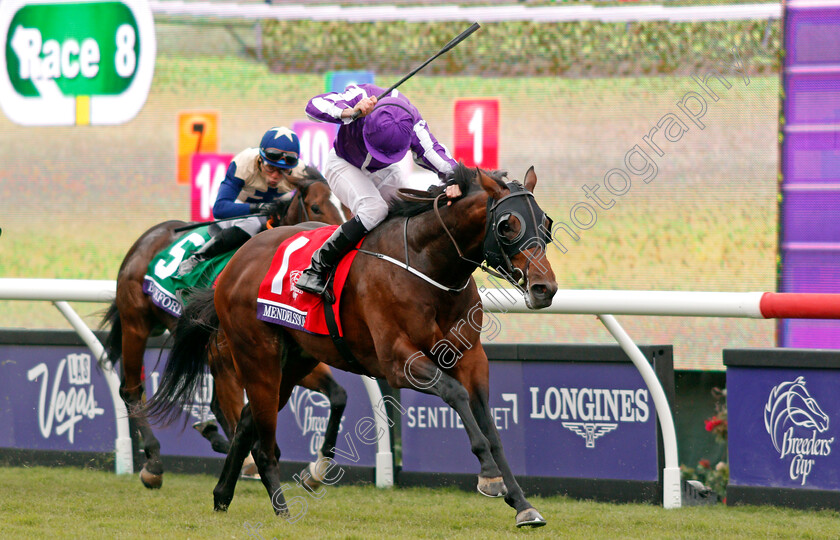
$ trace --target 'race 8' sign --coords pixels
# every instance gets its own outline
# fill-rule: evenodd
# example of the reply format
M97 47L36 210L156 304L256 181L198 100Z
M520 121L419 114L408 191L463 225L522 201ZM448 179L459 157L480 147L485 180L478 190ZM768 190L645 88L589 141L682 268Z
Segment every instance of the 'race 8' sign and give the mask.
M134 117L144 105L153 76L156 47L152 14L146 0L75 2L57 0L3 0L0 5L0 104L10 120L23 125L98 125L123 123Z

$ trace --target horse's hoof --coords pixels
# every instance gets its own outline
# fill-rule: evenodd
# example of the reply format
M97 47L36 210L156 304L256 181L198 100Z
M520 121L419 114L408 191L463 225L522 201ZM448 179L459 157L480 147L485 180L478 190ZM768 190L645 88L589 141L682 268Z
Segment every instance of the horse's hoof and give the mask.
M154 474L148 471L144 464L143 469L139 472L140 479L144 486L149 489L158 489L162 487L163 474Z
M546 525L546 521L535 508L528 508L518 513L516 517L516 527L520 528L523 527L540 527Z
M479 476L477 488L478 492L485 496L495 498L504 496L508 493L502 477L484 478Z
M288 520L290 517L290 513L288 509L289 508L275 508L275 514L278 516Z
M252 457L249 453L246 457L240 472L241 477L249 479L253 479L260 480L258 468Z
M302 487L309 488L310 492L317 489L322 485L322 481L316 477L318 471L316 463L310 463L307 467L303 469L299 475L301 481Z
M214 511L219 512L225 512L229 509L227 504L219 503L215 503L214 506Z

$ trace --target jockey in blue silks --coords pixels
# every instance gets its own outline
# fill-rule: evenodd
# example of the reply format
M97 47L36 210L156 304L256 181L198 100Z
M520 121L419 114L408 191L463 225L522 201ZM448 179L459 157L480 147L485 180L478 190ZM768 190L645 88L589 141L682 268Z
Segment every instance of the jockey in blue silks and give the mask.
M296 285L299 289L318 295L323 294L330 274L339 260L372 229L387 217L389 209L388 204L394 200L399 188L410 186L399 164L410 148L418 165L437 173L442 183L453 171L457 164L448 151L432 134L418 111L405 96L394 90L381 100L376 99L384 90L372 84L360 84L347 86L344 91L323 94L313 97L306 106L305 112L312 120L340 124L334 144L326 161L324 175L331 189L341 202L353 212L354 218L341 225L313 255L310 266L303 272ZM455 199L461 195L460 188L453 183L446 183L446 196ZM351 119L356 110L360 113L357 119Z
M185 275L202 261L236 249L259 232L266 229L268 218L266 214L272 201L278 198L292 195L293 185L291 179L299 175L304 166L299 159L300 145L298 136L291 130L285 127L276 127L269 130L263 135L258 148L247 148L234 157L220 186L213 208L214 219L220 219L244 216L239 220L233 220L211 225L212 238L179 266L179 275Z

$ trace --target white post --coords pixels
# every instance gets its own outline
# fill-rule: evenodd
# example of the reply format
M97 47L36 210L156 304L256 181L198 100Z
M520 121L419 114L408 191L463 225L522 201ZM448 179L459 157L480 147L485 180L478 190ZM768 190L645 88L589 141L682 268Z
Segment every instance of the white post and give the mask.
M663 475L663 507L668 509L681 507L681 479L678 461L677 441L673 419L667 398L655 372L637 346L612 315L598 315L599 319L614 337L642 375L643 379L652 395L662 432L665 454L665 465Z
M103 371L113 402L116 420L117 436L115 447L116 474L133 474L132 444L130 434L127 411L124 403L119 394L120 381L105 353L104 348L94 334L66 301L55 301L54 304L73 327L81 338L87 345L93 353L96 359L102 359Z
M377 432L383 435L377 439L377 447L375 477L375 483L378 488L388 488L393 487L394 483L393 474L393 457L390 447L390 433L387 418L383 418L383 414L378 414L378 408L383 402L383 396L376 380L366 376L361 376L370 401Z

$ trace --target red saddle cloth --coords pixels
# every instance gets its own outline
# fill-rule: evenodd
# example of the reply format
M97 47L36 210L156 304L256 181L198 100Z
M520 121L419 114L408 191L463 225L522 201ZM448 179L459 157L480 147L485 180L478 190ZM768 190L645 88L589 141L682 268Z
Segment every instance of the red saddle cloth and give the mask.
M295 286L303 270L309 266L313 252L323 244L335 230L337 226L325 226L309 231L304 231L284 241L278 248L272 260L271 267L261 283L258 296L257 319L312 333L325 335L329 334L325 320L325 308L323 298L300 290ZM339 263L332 285L336 300L334 307L339 333L341 333L341 324L338 316L341 293L353 260L358 252L354 250L347 254Z

